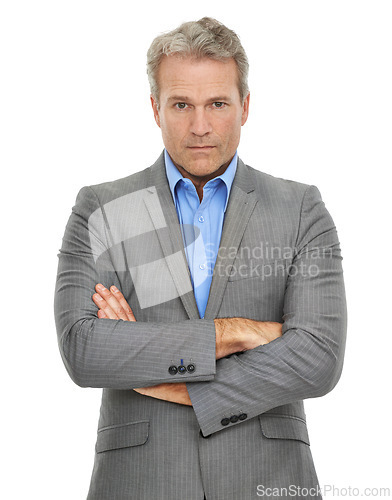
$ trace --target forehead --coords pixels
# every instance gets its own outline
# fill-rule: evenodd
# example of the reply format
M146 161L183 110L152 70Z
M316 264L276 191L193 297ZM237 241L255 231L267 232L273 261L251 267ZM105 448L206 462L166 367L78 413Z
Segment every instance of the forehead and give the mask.
M190 95L194 97L207 97L211 93L215 95L224 94L232 94L239 93L238 88L238 71L234 59L228 59L224 61L219 61L208 58L198 59L188 57L186 58L174 56L164 56L160 64L158 75L159 89L161 97L170 98L172 94Z

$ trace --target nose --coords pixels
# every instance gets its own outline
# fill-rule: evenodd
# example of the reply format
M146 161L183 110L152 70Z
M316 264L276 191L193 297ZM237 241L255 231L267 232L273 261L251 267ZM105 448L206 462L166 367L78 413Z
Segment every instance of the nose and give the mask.
M212 127L208 116L208 112L204 109L195 108L192 114L190 126L190 132L200 137L212 132Z

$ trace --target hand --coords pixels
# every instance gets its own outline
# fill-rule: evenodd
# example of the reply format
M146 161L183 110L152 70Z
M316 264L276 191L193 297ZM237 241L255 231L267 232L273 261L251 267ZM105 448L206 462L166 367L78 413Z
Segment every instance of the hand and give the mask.
M95 288L97 293L92 296L94 302L98 308L98 318L115 319L121 319L125 321L136 321L135 317L129 305L121 292L114 285L107 289L101 284L97 284ZM192 404L185 383L175 383L173 384L165 383L154 386L142 388L138 388L132 389L143 395L171 402L192 406Z
M216 331L216 360L237 352L242 352L268 343L277 338L282 336L282 324L275 322L267 322L257 321L245 318L223 318L214 320Z
M136 321L135 317L129 305L121 292L114 285L110 287L110 291L101 284L97 284L95 288L97 293L96 293L91 297L99 309L98 312L98 318L119 319L126 321Z
M133 389L137 392L143 395L171 402L185 405L192 406L188 391L185 383L164 383L155 386Z

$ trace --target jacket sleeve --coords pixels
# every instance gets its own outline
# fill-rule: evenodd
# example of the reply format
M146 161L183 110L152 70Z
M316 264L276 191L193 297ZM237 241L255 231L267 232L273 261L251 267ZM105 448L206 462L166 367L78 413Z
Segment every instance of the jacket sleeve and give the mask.
M344 353L346 332L346 306L340 248L335 226L322 201L319 191L312 185L304 193L294 259L290 268L285 291L282 337L252 350L217 361L215 380L204 383L187 384L189 394L203 434L208 435L223 429L228 425L238 425L246 418L254 417L273 408L307 398L323 396L335 386L341 374Z
M115 285L121 288L117 272L110 259L110 228L105 225L104 217L90 217L101 209L97 195L91 187L81 189L67 225L60 252L55 294L55 316L59 347L66 369L75 383L83 387L97 387L125 389L149 386L165 382L204 381L213 379L215 372L215 329L213 321L191 320L172 323L138 322L126 322L121 320L97 319L97 308L92 299L96 283L102 283L106 286ZM197 369L192 373L170 375L168 368L182 359L186 363L190 358ZM100 260L95 258L99 252Z

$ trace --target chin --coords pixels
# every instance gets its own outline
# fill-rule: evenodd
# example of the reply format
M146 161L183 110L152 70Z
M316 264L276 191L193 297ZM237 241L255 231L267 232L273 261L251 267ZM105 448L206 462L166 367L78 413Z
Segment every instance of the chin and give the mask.
M209 175L219 169L221 165L218 160L210 158L201 158L197 159L193 158L189 158L189 161L185 164L189 166L188 171L194 175L203 176Z
M197 162L198 163L191 164L189 169L185 169L190 173L195 176L202 177L208 176L212 174L218 170L219 169L218 165L205 164L204 162L201 164Z

